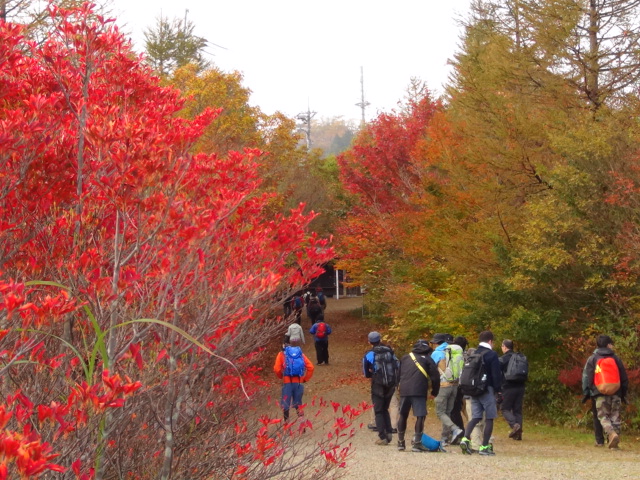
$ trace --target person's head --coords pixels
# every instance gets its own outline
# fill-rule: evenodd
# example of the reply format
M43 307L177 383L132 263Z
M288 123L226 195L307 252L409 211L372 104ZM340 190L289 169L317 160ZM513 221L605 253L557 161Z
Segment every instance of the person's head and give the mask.
M445 333L445 342L450 343L452 343L454 339L454 338L451 334L447 333Z
M432 349L428 341L423 339L419 339L413 346L412 351L416 353L423 354L429 354L432 350Z
M463 336L459 336L455 337L452 343L459 346L465 351L468 345L468 340Z
M492 332L487 330L480 333L479 338L479 342L481 343L485 343L492 344L494 340L494 336Z
M429 343L437 345L439 345L445 342L446 340L446 334L440 333L435 333Z
M379 332L375 331L373 331L368 334L368 342L374 346L380 344L381 340L381 336Z
M503 352L506 351L513 350L514 346L513 341L509 339L504 339L502 342L502 348Z
M596 344L598 348L606 348L610 346L613 346L613 341L610 336L604 335L599 335L596 340Z

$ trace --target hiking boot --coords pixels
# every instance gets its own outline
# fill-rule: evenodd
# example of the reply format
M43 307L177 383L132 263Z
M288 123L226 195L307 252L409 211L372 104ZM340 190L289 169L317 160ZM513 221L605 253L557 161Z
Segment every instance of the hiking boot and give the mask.
M398 440L397 445L398 452L399 451L405 451L406 447L405 442L404 440Z
M391 443L392 441L392 434L387 432L386 437L388 441L388 443Z
M614 449L618 448L619 440L619 435L615 432L611 432L608 437L608 448L613 449Z
M422 444L422 442L412 442L412 452L427 452L430 450Z
M389 444L389 440L387 438L381 439L380 437L375 443L376 445L385 446Z
M508 438L515 438L519 432L521 428L520 424L516 423L514 424L513 424L512 428L508 436L510 437Z
M464 436L464 432L463 430L459 428L455 428L452 433L451 441L451 445L456 445L460 443L460 441Z
M593 446L598 447L603 447L606 445L603 443L595 443L595 445Z
M469 439L465 437L463 437L460 442L460 446L463 454L466 454L471 455L472 453L471 447L471 443Z
M447 446L449 445L449 441L448 438L444 437L442 437L440 441L440 445L443 446Z
M479 455L488 456L493 456L496 454L493 450L493 446L494 445L490 444L485 446L481 446L479 450Z
M377 431L377 428L376 424L368 424L367 427L368 429L373 431Z

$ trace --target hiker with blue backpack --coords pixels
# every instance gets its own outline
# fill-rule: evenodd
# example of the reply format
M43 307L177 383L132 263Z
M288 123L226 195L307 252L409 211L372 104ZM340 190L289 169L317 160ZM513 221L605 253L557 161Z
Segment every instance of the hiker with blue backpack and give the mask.
M304 384L311 379L314 371L313 363L303 354L301 348L296 345L287 345L277 355L274 366L274 371L277 377L283 380L281 395L281 405L285 422L289 420L289 411L291 407L295 408L299 417L302 413L299 408L302 404L302 399L304 392Z
M451 416L457 394L459 377L461 373L464 362L463 357L463 350L459 345L449 344L447 340L453 341L453 337L448 334L436 333L430 342L435 348L431 356L439 371L440 375L440 389L438 395L435 399L436 409L436 413L442 424L441 441L441 445L446 445L451 437L451 444L456 444L462 437L465 432L452 421Z
M375 416L376 430L379 437L375 445L388 445L392 440L392 428L389 407L396 390L398 379L399 362L390 346L382 344L380 332L373 331L368 334L368 341L372 348L364 356L362 362L364 376L371 379L371 397Z
M328 337L332 332L331 327L324 321L324 317L322 314L311 327L310 332L314 336L316 353L317 355L317 365L329 365Z
M523 424L523 417L522 413L525 390L525 383L528 378L528 362L526 356L520 352L514 352L514 345L512 340L508 339L504 339L501 346L503 355L499 358L503 375L502 391L503 395L501 406L503 416L509 425L511 429L508 437L514 440L522 440Z

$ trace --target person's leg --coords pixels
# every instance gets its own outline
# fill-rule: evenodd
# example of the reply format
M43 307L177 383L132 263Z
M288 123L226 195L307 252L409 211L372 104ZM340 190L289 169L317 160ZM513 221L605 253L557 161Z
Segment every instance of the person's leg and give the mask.
M384 411L385 404L384 391L382 386L374 383L371 388L372 401L375 417L376 430L380 439L382 440L386 438Z
M436 403L436 413L442 424L442 433L441 437L445 442L454 427L454 424L449 416L453 403L455 393L452 386L441 387L435 401Z
M497 406L494 391L492 387L488 387L486 392L480 396L479 400L483 408L485 416L485 425L483 435L482 445L479 452L481 454L487 454L492 455L494 454L492 446L490 445L490 441L493 429L494 419L498 417Z
M299 416L303 415L299 408L302 404L302 399L304 392L304 384L300 383L292 383L292 405L296 410Z
M407 424L407 420L412 406L411 400L407 397L401 397L399 403L397 418L398 448L403 450L405 447L405 435Z
M389 412L391 420L391 424L392 430L398 428L398 415L399 407L398 398L398 394L396 393L392 396L389 408Z
M392 428L390 415L389 408L393 397L395 393L395 387L385 387L384 402L384 410L383 414L384 422L384 432L385 430L387 440L391 442L392 436Z
M319 365L323 362L322 357L322 342L317 340L314 343L315 346L317 363Z
M324 341L324 347L323 354L324 354L323 361L326 363L324 364L329 364L329 356L328 339Z
M503 389L503 401L501 406L502 414L504 418L507 422L513 433L514 425L518 423L516 420L514 413L514 410L518 392L516 388L510 388L508 387ZM510 434L510 438L514 435Z
M451 420L461 429L464 430L464 422L462 416L463 398L463 394L458 387L454 401L452 410L450 416Z
M281 391L281 407L283 411L283 414L285 422L289 419L289 411L292 401L293 396L292 393L291 384L287 383L283 383Z
M597 446L604 446L605 442L604 433L603 428L598 418L598 415L596 403L596 399L592 397L591 400L591 409L593 420L593 425L595 440Z
M520 427L518 432L514 436L514 440L522 440L523 424L523 405L525 390L525 386L523 385L518 388L516 399L514 400L513 413L516 422Z

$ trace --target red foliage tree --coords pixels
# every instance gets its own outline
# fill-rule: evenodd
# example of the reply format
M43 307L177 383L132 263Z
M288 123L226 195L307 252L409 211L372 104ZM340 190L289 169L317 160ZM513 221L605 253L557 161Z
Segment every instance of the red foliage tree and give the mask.
M213 471L221 478L262 478L275 467L271 457L282 458L288 436L276 420L271 428L251 427L253 401L262 386L256 366L261 346L281 326L272 312L278 292L303 286L333 254L326 241L305 232L314 215L302 215L302 206L285 217L269 214L269 196L258 193L257 165L263 153L251 149L222 156L190 153L190 149L217 112L208 110L191 122L176 116L183 103L176 90L161 87L116 29L86 6L73 10L51 10L56 26L42 46L26 41L19 26L0 23L0 193L0 248L1 385L0 424L1 478L14 474L26 479L48 470L66 471L64 478L210 478ZM318 442L306 454L341 446L350 424L347 420L331 437ZM303 466L328 473L348 451L323 460L320 469L311 456L296 469L303 479ZM251 453L267 435L270 455L248 457L233 452L234 445L249 444ZM349 410L341 417L350 418L359 411Z

